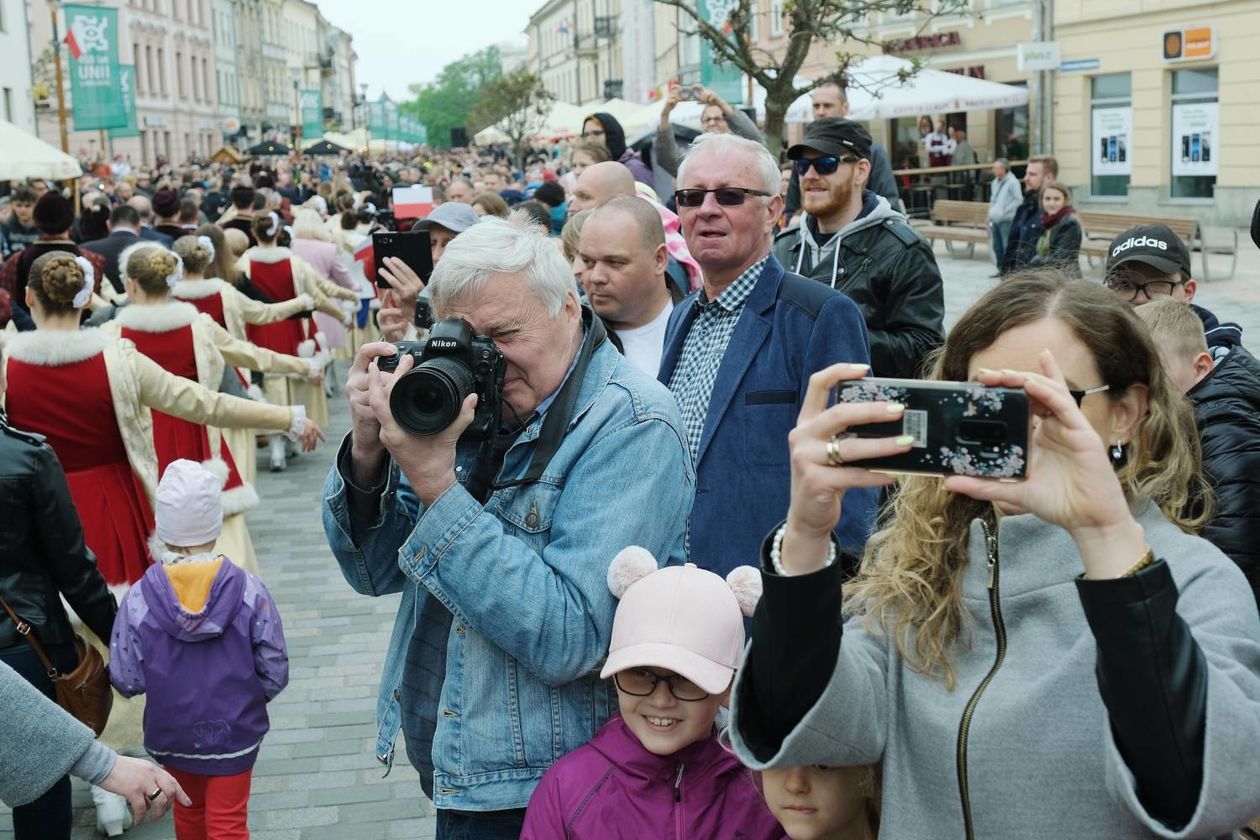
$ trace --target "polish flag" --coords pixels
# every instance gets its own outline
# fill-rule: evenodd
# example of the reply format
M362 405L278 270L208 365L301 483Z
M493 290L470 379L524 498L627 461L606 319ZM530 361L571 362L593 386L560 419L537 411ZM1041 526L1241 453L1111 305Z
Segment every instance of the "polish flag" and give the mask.
M68 47L72 55L75 60L81 59L82 51L74 32L71 28L67 33L64 39L64 42Z
M364 238L355 248L352 253L352 258L356 261L362 263L364 274L368 281L375 285L376 281L376 275L374 263L374 256L373 243L370 235Z

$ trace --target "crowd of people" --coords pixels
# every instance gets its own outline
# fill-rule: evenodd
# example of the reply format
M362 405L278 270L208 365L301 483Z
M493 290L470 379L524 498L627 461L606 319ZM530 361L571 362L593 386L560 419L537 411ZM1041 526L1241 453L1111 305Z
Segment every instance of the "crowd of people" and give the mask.
M1053 157L1032 157L1020 185L1006 160L997 161L989 217L1001 279L946 331L943 282L934 251L904 216L886 151L848 113L842 85L814 91L815 119L779 161L764 147L755 123L707 90L701 135L687 145L672 135L667 106L652 151L634 151L611 113L591 114L577 142L537 148L520 162L498 149L133 169L125 160L93 166L69 197L52 184L12 185L2 221L0 507L0 694L22 711L0 725L0 798L12 805L17 840L70 836L69 773L93 784L98 826L108 835L173 808L177 838L246 838L251 771L289 671L282 620L246 528L259 452L273 471L322 442L342 371L352 428L336 446L321 497L324 534L348 587L363 596L401 595L379 682L374 755L388 773L400 742L437 814L438 838L723 837L861 840L879 837L1226 837L1260 815L1260 776L1247 772L1260 745L1260 559L1257 554L1260 369L1237 328L1197 305L1189 251L1166 226L1140 226L1115 238L1101 283L1080 278L1078 222ZM1024 391L1032 414L1023 480L888 474L863 465L919 446L903 402L836 402L836 388L867 377L965 382ZM107 657L106 676L119 694L101 740L55 704L59 677L87 660L84 636ZM433 270L374 252L380 230L426 237ZM410 219L394 188L429 185L435 207ZM863 426L899 424L901 435L870 437ZM142 746L158 765L116 754Z

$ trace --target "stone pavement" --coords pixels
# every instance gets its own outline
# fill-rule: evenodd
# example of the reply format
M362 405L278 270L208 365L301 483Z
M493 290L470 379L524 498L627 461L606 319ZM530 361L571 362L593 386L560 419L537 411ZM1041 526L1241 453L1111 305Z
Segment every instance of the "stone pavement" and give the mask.
M280 606L291 656L291 684L270 706L272 726L256 766L250 808L250 824L255 840L432 838L435 826L430 803L423 797L414 771L402 756L387 779L373 756L375 690L398 596L372 599L354 594L342 579L326 546L320 521L320 497L325 473L349 420L343 396L330 399L329 443L313 455L300 456L284 474L261 473L257 486L263 503L248 519L265 580ZM1239 321L1248 336L1260 336L1260 259L1245 232L1241 238L1239 267L1235 279L1202 284L1196 300L1225 320ZM946 286L947 325L996 282L987 249L978 248L972 259L952 258L939 243L936 250ZM85 786L75 779L76 840L95 837L92 806ZM134 840L174 838L169 815L163 821L134 829L125 836ZM12 838L7 811L0 806L0 840ZM1093 268L1085 276L1100 280L1101 269Z

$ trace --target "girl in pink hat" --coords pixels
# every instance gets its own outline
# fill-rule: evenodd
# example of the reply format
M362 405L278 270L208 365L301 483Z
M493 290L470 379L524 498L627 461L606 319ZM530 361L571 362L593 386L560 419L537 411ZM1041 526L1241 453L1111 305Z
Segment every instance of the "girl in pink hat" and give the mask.
M761 798L751 775L718 740L714 720L725 703L744 642L744 617L750 615L760 593L760 579L751 567L736 568L726 580L690 564L659 569L654 558L643 548L631 547L620 552L609 570L610 590L621 599L614 620L609 655L600 675L615 684L619 710L590 741L550 767L530 799L521 838L698 837L782 838L784 833Z

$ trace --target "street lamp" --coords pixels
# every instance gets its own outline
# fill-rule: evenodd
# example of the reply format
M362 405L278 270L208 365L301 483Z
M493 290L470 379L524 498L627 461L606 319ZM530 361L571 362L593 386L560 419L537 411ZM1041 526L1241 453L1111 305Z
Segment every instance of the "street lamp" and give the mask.
M295 117L292 134L293 142L293 146L295 150L300 150L301 132L301 122L302 118L300 96L300 87L303 71L297 68L292 68L291 72L294 95Z

